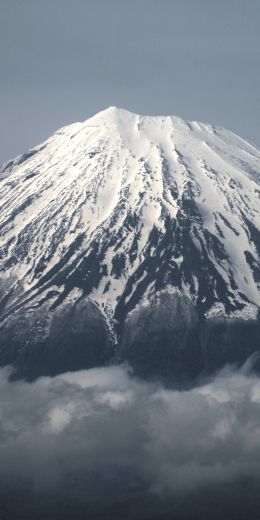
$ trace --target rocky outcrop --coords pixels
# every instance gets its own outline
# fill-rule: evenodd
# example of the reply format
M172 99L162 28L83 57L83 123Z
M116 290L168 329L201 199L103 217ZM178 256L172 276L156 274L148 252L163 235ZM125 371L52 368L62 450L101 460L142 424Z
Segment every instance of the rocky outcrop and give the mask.
M115 348L104 317L96 305L89 300L83 299L77 302L68 303L50 312L47 303L40 308L26 313L22 310L4 322L0 330L0 365L11 364L14 368L13 377L24 377L31 380L43 375L53 375L64 372L102 366L109 363L114 354Z

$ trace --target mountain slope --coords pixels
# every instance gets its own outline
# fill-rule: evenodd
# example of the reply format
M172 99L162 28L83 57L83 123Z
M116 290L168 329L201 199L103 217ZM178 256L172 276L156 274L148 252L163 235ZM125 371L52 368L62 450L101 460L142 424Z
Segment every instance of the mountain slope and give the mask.
M1 308L2 338L0 346L0 361L16 363L22 352L39 351L34 347L53 334L55 340L47 350L53 352L57 350L64 356L64 337L68 338L70 355L75 359L78 343L84 352L101 350L106 343L106 353L96 362L94 353L90 365L108 361L118 350L124 352L126 340L122 339L134 316L153 308L163 308L165 317L169 308L183 308L178 319L187 323L204 322L211 317L248 321L257 319L260 303L260 185L260 152L255 147L227 130L195 122L188 122L176 117L146 117L111 107L84 122L63 127L44 143L7 164L2 171L0 183L1 287L2 299ZM172 328L176 330L176 315L169 314L168 321L174 324L164 342L172 344ZM95 320L102 323L100 341L94 346L96 336ZM71 330L63 331L65 321Z

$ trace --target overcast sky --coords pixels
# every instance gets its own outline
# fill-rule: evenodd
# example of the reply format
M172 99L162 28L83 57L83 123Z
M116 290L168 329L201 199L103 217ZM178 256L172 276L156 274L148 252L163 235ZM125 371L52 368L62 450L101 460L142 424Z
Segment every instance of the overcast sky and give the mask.
M224 126L260 145L259 125L260 113L260 0L16 0L0 0L0 162L7 160L40 142L61 126L85 118L113 104L142 114L174 114L191 120L195 119Z

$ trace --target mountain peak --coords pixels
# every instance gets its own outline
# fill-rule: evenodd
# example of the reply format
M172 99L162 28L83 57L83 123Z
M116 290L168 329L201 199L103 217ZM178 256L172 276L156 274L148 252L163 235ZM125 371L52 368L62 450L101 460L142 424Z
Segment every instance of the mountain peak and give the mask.
M100 124L103 123L115 123L119 121L127 123L130 119L142 117L138 115L125 109L114 106L110 106L105 109L98 112L86 120L84 124L88 125L95 122Z
M108 107L98 112L92 116L90 117L113 117L132 118L153 119L159 121L166 118L175 118L181 120L182 120L182 118L172 115L158 115L154 116L152 115L142 115L138 113L121 107L113 106L108 106Z
M256 316L260 305L259 280L259 242L260 230L259 207L259 184L260 152L250 144L226 130L195 122L189 122L173 116L143 116L115 107L110 107L81 123L76 123L59 130L45 142L9 163L3 172L0 187L0 283L1 293L0 322L22 312L26 316L44 316L47 335L53 315L73 306L87 302L89 315L95 314L93 304L102 313L113 338L119 337L132 313L150 304L155 309L157 298L165 300L165 306L169 307L165 294L170 294L177 306L190 316L190 304L202 320L215 315L248 319ZM179 295L184 298L183 304L178 304ZM38 321L33 332L38 335Z

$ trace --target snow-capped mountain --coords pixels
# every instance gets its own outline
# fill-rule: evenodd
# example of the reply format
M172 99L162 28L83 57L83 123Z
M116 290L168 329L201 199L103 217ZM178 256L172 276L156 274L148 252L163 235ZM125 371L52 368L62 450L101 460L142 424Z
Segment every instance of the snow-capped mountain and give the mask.
M0 223L1 307L0 360L2 364L12 362L26 371L33 358L32 373L45 373L105 363L112 359L130 359L135 365L145 352L144 342L151 347L151 338L161 337L155 349L161 357L165 347L158 347L163 337L169 348L165 365L170 366L169 357L187 330L194 340L187 340L203 368L201 350L205 351L205 323L242 323L253 327L253 335L259 342L257 318L260 306L260 150L229 131L206 124L185 121L177 117L148 117L111 107L84 122L70 125L59 130L45 142L5 165L0 175Z

